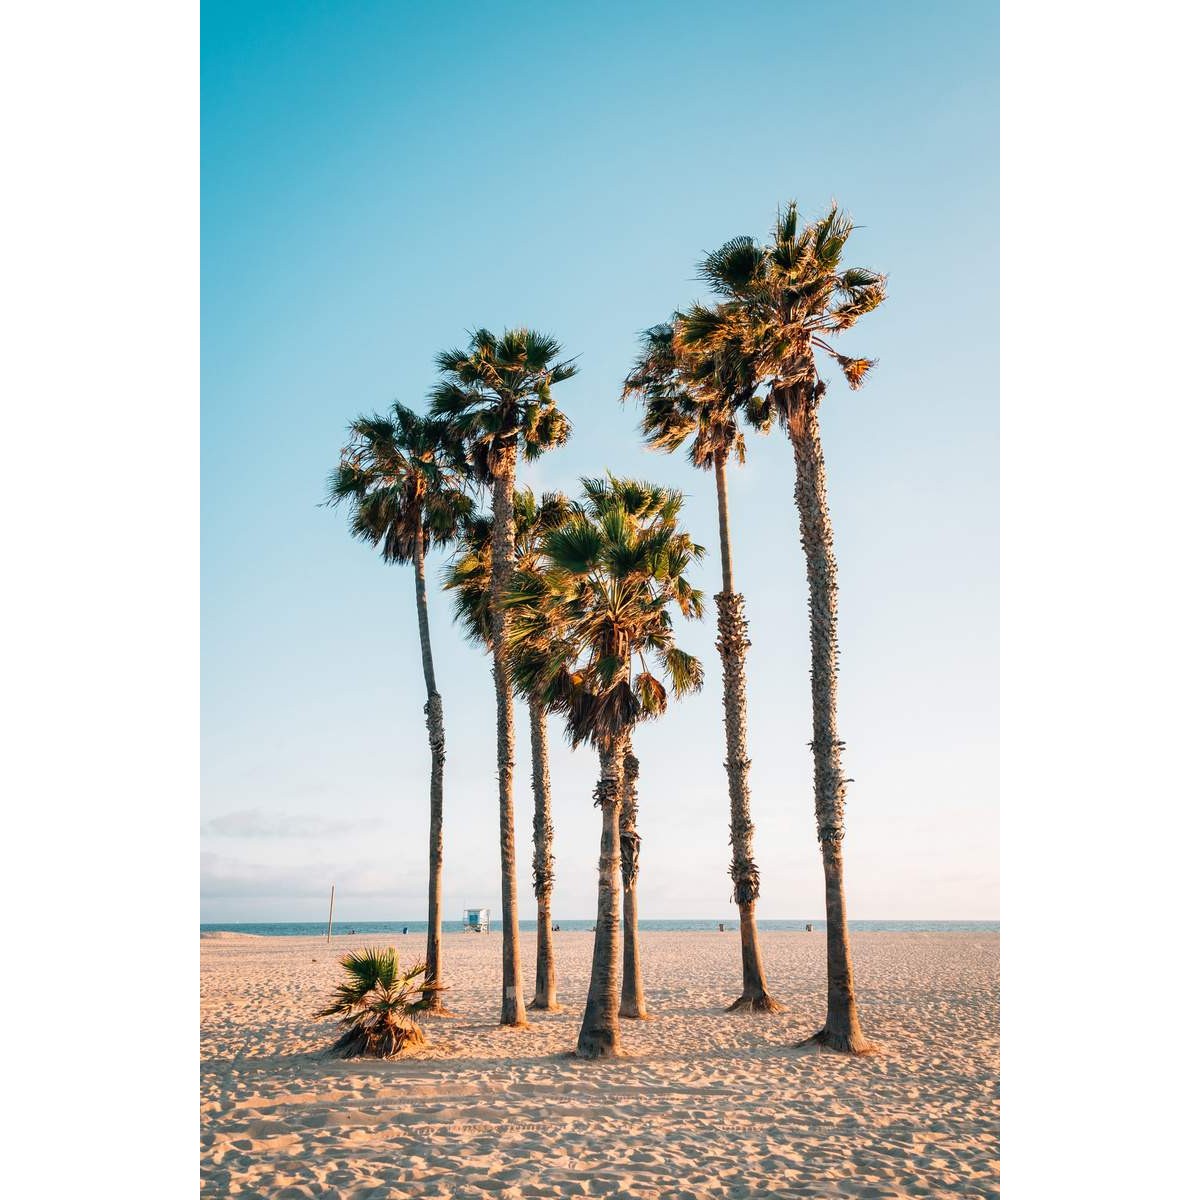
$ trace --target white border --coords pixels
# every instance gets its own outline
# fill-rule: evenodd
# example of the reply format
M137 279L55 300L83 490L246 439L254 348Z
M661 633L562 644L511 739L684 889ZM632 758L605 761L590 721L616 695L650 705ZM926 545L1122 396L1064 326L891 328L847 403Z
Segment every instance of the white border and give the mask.
M1186 1039L1196 955L1187 923L1195 843L1185 835L1195 797L1195 550L1196 403L1188 353L1195 343L1193 281L1196 276L1194 18L1185 4L1039 3L1007 0L1002 7L1002 649L1003 839L1002 1150L1005 1185L1012 1197L1171 1195L1187 1190L1176 1162L1190 1133Z
M123 2L7 6L0 35L0 109L5 147L2 233L4 448L4 788L6 1077L8 1086L5 1191L18 1197L92 1189L128 1197L192 1195L197 1181L198 945L198 282L199 172L198 17L191 5Z

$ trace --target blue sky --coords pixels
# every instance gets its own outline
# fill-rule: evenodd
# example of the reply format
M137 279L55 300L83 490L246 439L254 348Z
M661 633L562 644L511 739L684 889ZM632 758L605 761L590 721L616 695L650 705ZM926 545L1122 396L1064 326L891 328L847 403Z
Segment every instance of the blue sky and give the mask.
M381 564L320 501L349 417L400 400L418 407L433 380L433 354L465 341L470 327L526 324L553 332L581 367L558 398L575 425L571 444L522 472L534 488L563 487L606 468L669 482L686 490L685 524L711 551L699 581L710 594L720 583L712 477L639 445L635 413L616 402L640 330L704 294L694 267L701 253L742 232L764 237L778 203L794 197L810 216L835 196L860 222L848 258L889 273L890 301L844 340L846 349L881 360L862 392L832 381L822 418L841 579L841 724L849 776L847 879L852 918L998 917L998 21L994 5L957 3L556 5L220 4L202 6L202 919L320 919L334 878L346 920L423 917L428 765L411 571ZM735 573L749 616L751 780L765 918L821 916L823 903L812 807L804 573L785 437L752 439L749 464L730 478ZM644 917L731 916L719 669L712 619L679 629L679 643L704 658L709 686L640 734ZM432 633L448 728L445 906L452 917L465 904L499 905L492 686L485 659L453 631L443 595L433 594ZM590 800L596 760L553 739L558 914L592 916L599 823ZM516 790L523 917L532 917L527 739L521 722Z

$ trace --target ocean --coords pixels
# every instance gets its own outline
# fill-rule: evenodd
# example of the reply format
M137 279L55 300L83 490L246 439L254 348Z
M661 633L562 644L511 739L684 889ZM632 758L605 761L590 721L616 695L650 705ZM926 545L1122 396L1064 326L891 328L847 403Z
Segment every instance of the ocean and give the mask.
M852 920L849 924L852 932L999 932L999 921L903 920L886 921ZM200 932L231 932L264 936L323 936L328 928L326 922L286 922L282 923L201 923ZM425 921L333 922L334 935L371 934L425 934L427 927ZM638 927L644 931L716 931L722 919L641 919ZM825 922L816 918L809 920L758 920L760 931L803 931L809 923L815 931L825 931ZM594 920L563 920L555 922L564 931L590 931L595 924ZM464 933L460 920L443 922L443 932L447 934ZM518 927L523 931L535 931L536 921L521 920ZM738 923L736 918L722 920L727 931L736 930ZM498 918L492 921L492 932L499 932L502 926Z

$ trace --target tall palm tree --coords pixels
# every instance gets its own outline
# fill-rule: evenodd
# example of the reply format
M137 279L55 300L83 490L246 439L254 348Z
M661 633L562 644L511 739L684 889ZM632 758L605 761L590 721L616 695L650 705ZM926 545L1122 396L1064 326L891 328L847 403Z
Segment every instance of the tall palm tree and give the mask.
M582 481L585 495L575 516L544 539L545 572L516 574L506 602L512 617L508 636L518 687L564 717L568 736L575 747L586 741L598 747L601 776L594 793L602 818L597 920L589 991L576 1052L587 1059L621 1054L618 1009L620 812L623 798L625 759L635 723L661 715L668 703L668 686L677 697L698 689L703 681L700 662L675 646L670 613L672 606L688 619L702 615L702 598L683 574L703 552L675 523L683 498L677 490L612 477ZM666 686L650 669L651 658L669 679Z
M573 362L559 360L561 348L553 337L520 327L496 336L484 328L474 331L467 349L444 352L435 360L443 378L430 396L433 415L446 419L471 460L477 478L490 486L492 494L491 640L497 711L497 747L503 931L502 1025L525 1025L519 948L516 857L512 781L515 753L512 688L506 645L507 610L497 601L508 589L516 563L513 499L518 449L531 459L567 440L571 426L554 401L552 388L577 373Z
M834 204L823 217L802 226L793 202L779 213L769 244L758 245L749 237L734 238L702 261L701 273L723 300L719 308L680 323L683 344L702 349L736 338L753 359L773 411L791 441L795 467L794 496L799 515L809 589L815 807L825 880L827 927L827 1017L811 1040L845 1052L864 1053L872 1049L861 1029L855 997L845 901L843 859L845 780L841 760L844 745L837 730L837 573L818 414L827 387L818 370L817 351L834 359L852 390L862 384L874 361L840 354L828 340L848 330L886 299L886 277L868 269L842 266L842 256L854 225Z
M425 710L431 757L427 948L425 962L430 1012L443 1011L441 937L442 932L443 798L445 739L442 702L436 683L430 639L424 557L429 547L448 543L471 510L471 501L463 487L467 463L447 441L445 423L421 416L397 402L386 415L359 416L349 427L350 437L329 480L329 503L350 505L350 528L354 536L378 548L386 562L413 564L422 665L427 695Z
M538 911L535 993L530 1009L558 1011L552 932L551 901L554 877L553 835L546 709L532 696L526 700L530 719L534 816L533 882ZM445 586L454 593L455 616L472 641L491 649L491 552L493 525L491 517L479 513L466 523L460 537L460 551L448 567ZM513 505L516 561L519 571L541 570L541 543L546 534L564 523L572 511L569 500L560 492L546 492L539 501L528 488L514 490Z
M718 649L722 663L726 766L730 804L731 875L734 901L738 906L743 991L728 1010L777 1011L781 1007L768 993L755 913L760 891L760 873L754 858L750 800L745 657L749 645L744 596L734 590L728 509L727 465L745 462L745 440L740 426L743 421L761 429L769 420L769 407L756 393L757 379L752 358L745 353L737 324L695 305L686 317L692 327L705 320L713 328L705 343L684 344L676 332L682 316L644 331L641 352L625 382L621 399L637 398L643 403L642 434L652 447L672 453L687 443L692 466L715 473L723 589L715 596L718 618Z

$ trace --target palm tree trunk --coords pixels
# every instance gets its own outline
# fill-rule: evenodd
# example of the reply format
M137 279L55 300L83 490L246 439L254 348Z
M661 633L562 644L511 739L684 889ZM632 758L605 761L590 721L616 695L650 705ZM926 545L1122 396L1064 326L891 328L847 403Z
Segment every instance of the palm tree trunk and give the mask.
M620 828L620 855L622 882L623 924L623 950L621 995L619 1016L632 1019L647 1019L641 966L638 930L637 885L639 871L640 837L637 830L638 799L637 794L637 781L640 771L640 764L630 748L624 755Z
M599 866L598 907L591 976L585 1010L576 1048L576 1055L583 1058L613 1057L622 1054L619 1024L619 973L620 895L618 883L621 801L624 747L620 742L600 750L601 775L593 796L602 813L602 831Z
M513 502L516 466L516 448L510 445L498 451L494 472L491 593L491 626L494 680L497 706L497 752L501 863L503 945L501 1025L526 1025L520 959L517 896L516 846L513 801L513 776L515 756L513 694L506 648L507 613L500 602L515 570L515 540Z
M559 1012L556 993L556 976L552 935L551 898L553 883L553 833L547 734L547 719L545 709L531 699L528 705L530 721L532 762L532 784L534 796L534 852L533 865L534 889L537 902L537 945L535 995L529 1008Z
M425 571L423 530L418 530L413 558L419 633L427 699L425 710L431 754L427 946L425 980L431 989L442 987L441 954L442 919L441 887L443 863L443 784L445 748L442 702L436 686L430 639ZM431 990L427 994L428 1011L433 1014L446 1012L439 992Z
M836 715L837 685L837 573L817 412L824 385L814 382L790 405L789 425L795 464L795 500L799 514L809 587L815 810L825 878L827 930L827 1016L824 1026L808 1040L850 1053L869 1053L872 1048L860 1028L854 989L844 890L842 843L844 836L845 781L841 763L842 742L838 737Z
M740 996L727 1010L779 1011L782 1007L768 994L754 911L760 891L760 875L753 857L753 825L750 815L749 767L747 736L745 657L750 644L744 613L744 596L734 592L729 529L725 456L718 456L715 462L723 590L715 596L718 614L718 649L722 664L726 763L730 803L731 876L734 888L733 897L738 906L743 988Z

